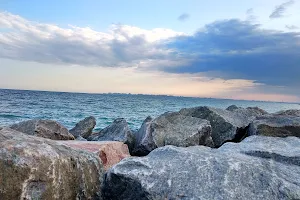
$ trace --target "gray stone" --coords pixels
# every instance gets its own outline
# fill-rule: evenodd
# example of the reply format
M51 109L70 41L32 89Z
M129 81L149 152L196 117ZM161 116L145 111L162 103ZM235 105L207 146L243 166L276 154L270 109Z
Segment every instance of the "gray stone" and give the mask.
M283 115L296 116L300 117L300 110L294 109L290 109L292 110L286 110L280 111L275 113L274 115Z
M144 120L144 121L142 125L139 130L135 133L135 139L136 139L134 148L132 154L138 156L144 156L151 152L153 149L157 148L153 140L152 133L150 126L153 119L149 116Z
M112 124L107 127L103 129L98 133L95 133L91 135L88 139L88 140L93 141L117 141L122 142L128 145L129 150L131 151L134 145L135 139L134 135L133 134L128 126L128 124L126 120L122 118L117 118L119 119L114 120Z
M266 115L264 116L258 117L256 120L251 123L247 131L247 134L251 136L252 135L261 135L265 136L282 137L293 136L300 137L300 117L289 115Z
M151 118L147 118L144 122L136 137L137 139L135 148L133 152L139 155L145 155L157 147L161 147L167 145L171 145L184 147L198 145L202 145L213 146L211 135L211 127L208 121L201 119L189 116L182 115L178 112L173 112L171 113L166 113L153 120Z
M101 188L103 181L104 168L101 161L97 155L88 151L76 150L59 143L56 141L27 135L9 128L2 128L0 131L0 199L2 200L27 199L25 200L34 199L55 200L66 199L102 199Z
M225 109L229 111L233 111L240 108L235 105L232 105L228 107Z
M246 133L246 129L249 124L258 116L264 115L256 109L246 108L248 109L241 108L233 109L233 111L225 110L217 108L213 108L204 106L205 107L187 108L183 109L179 112L183 115L190 116L198 118L209 120L212 127L212 138L215 145L217 147L221 146L224 142L231 141L237 142L241 141L244 137Z
M80 136L84 138L88 138L91 135L94 128L96 124L96 119L92 116L91 116L84 119L77 123L75 127L69 131L72 135L76 138Z
M280 199L284 200L293 199L300 199L300 139L295 137L279 138L256 136L252 136L247 138L240 143L227 143L218 149L213 149L203 146L196 146L184 148L180 147L168 146L156 149L145 157L136 157L126 158L109 170L105 177L103 191L104 198L108 199L137 200L178 199L188 200L221 199L225 200L238 199L257 200L255 199L273 200Z
M75 139L73 135L69 133L69 132L66 127L55 121L51 120L44 120L38 119L36 120L30 120L22 122L15 124L13 124L10 128L26 134L41 137L50 139L55 140L73 140Z
M80 136L79 136L74 140L81 141L86 141L88 140Z

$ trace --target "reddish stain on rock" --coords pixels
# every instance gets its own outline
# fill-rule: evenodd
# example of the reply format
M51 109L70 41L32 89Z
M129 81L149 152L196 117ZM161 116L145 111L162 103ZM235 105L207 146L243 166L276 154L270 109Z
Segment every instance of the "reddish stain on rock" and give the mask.
M107 170L119 162L123 159L130 156L129 152L128 147L127 145L121 142L111 141L58 141L61 143L72 148L78 149L91 152L98 154L100 159L101 159L104 166L105 170Z

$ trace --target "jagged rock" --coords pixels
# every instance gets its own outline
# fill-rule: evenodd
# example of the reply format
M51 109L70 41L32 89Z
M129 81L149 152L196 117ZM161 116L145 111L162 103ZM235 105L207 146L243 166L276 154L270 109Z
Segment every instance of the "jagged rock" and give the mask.
M79 136L74 140L81 141L86 141L88 140L80 136Z
M129 151L127 145L121 142L109 141L90 141L86 142L74 141L60 141L60 143L68 146L74 148L87 151L92 152L99 156L99 157L102 161L105 170L107 170L119 162L123 159L130 156Z
M124 143L128 145L130 152L134 145L135 139L133 134L128 126L128 124L126 120L122 118L117 118L119 119L114 120L112 124L107 127L103 129L98 133L95 133L91 135L88 139L90 141L119 141Z
M153 119L151 118L153 117L148 116L144 121L142 125L139 130L135 133L135 137L136 139L135 144L132 155L142 156L146 155L152 151L153 149L157 148L153 140L152 133L150 126Z
M102 199L101 190L104 170L101 161L97 155L85 151L81 151L59 144L59 142L39 137L35 137L27 135L9 128L2 128L0 131L0 200L27 199L43 199L48 200L59 199Z
M92 116L91 116L84 119L77 123L75 127L69 131L72 135L76 138L80 136L86 139L87 138L92 134L92 130L93 130L96 124L96 119Z
M228 107L225 109L229 111L233 111L240 108L235 105L232 105Z
M13 124L10 128L26 134L41 137L50 139L55 140L73 140L75 139L73 135L69 133L69 132L66 127L55 121L51 120L44 120L38 119L36 120L30 120L22 122L15 124Z
M167 145L171 145L184 147L198 145L202 145L213 146L211 135L211 127L208 121L201 119L189 116L182 115L178 112L173 112L171 113L166 113L153 120L148 117L144 122L136 136L136 145L133 153L137 155L146 155L155 148L160 147Z
M251 111L257 115L258 116L264 115L268 114L268 112L258 107L247 107L246 109Z
M283 115L296 116L300 117L300 110L292 109L290 110L286 110L280 111L275 113L274 115Z
M264 115L256 109L252 109L248 108L247 109L241 108L233 109L233 111L225 110L217 108L213 108L204 106L205 107L187 108L180 110L180 113L183 115L190 116L198 118L209 120L212 127L212 138L215 145L217 147L221 146L224 142L230 141L239 142L245 137L246 133L246 129L249 124L258 116Z
M293 136L300 137L300 117L295 116L281 115L265 115L267 116L263 116L259 117L254 121L250 125L247 131L247 134L251 136L252 135L261 135L265 136L282 137Z
M111 168L105 176L103 191L104 198L108 199L133 200L176 199L190 200L191 199L222 199L226 200L235 199L246 199L251 200L262 199L266 200L283 199L300 199L300 139L295 137L281 138L277 138L257 136L253 136L247 138L240 143L227 143L218 149L213 149L203 146L196 146L184 148L180 147L168 146L156 149L145 157L133 157L124 159L118 164Z

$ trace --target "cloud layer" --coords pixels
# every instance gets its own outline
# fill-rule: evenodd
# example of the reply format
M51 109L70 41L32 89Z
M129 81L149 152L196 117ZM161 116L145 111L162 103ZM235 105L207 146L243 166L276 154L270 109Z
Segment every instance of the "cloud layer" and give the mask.
M112 25L107 33L102 32L98 32L89 28L84 28L73 26L66 28L62 28L58 26L50 24L44 24L32 22L24 19L19 16L11 14L3 11L0 15L0 57L29 61L35 61L45 63L60 63L86 65L113 67L127 67L138 66L150 60L153 60L162 63L168 63L168 55L172 52L168 49L163 48L161 41L173 37L184 34L168 29L160 29L146 30L135 27L124 25Z
M279 18L284 17L284 14L287 8L295 3L295 1L294 0L290 0L276 7L269 17L270 18Z
M284 86L297 88L300 86L300 32L283 32L261 29L259 25L250 23L245 21L235 20L226 20L213 23L208 25L202 30L191 36L178 36L169 43L169 48L176 49L179 54L190 61L179 67L171 68L164 68L165 71L176 73L195 73L204 72L208 75L231 79L238 78L251 80L255 80L260 83L276 86Z
M56 25L33 22L7 12L1 12L0 17L0 58L6 58L14 60L31 61L49 64L65 64L87 66L114 67L130 68L140 71L158 71L165 74L187 76L202 82L218 81L233 84L247 83L244 88L252 88L254 93L287 94L300 96L300 32L284 32L262 29L259 24L253 24L249 21L243 21L235 19L218 21L207 25L191 36L168 29L161 28L148 30L126 25L112 25L107 32L99 32L87 27L83 28L74 26L63 28ZM281 16L286 7L292 2L279 6L277 14Z

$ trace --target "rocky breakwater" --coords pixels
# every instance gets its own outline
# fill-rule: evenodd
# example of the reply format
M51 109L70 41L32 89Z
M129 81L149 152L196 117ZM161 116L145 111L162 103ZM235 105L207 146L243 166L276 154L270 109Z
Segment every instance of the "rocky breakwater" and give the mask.
M15 130L29 135L41 137L50 139L55 140L73 140L75 139L73 135L68 131L66 127L65 127L61 124L55 121L51 120L44 120L38 119L36 120L30 120L22 122L15 124L13 124L10 128Z
M104 171L102 163L98 156L92 153L85 151L80 151L60 144L53 140L28 135L9 128L0 128L0 200L27 199L44 199L48 200L57 199L102 199L101 189Z
M178 199L190 200L205 199L222 199L226 200L235 199L263 199L267 200L286 199L300 199L300 139L295 137L280 138L276 137L252 136L247 138L240 143L227 143L218 149L214 149L203 146L195 146L186 148L171 146L167 146L153 150L148 156L139 158L135 157L128 158L123 160L108 171L105 177L103 192L105 199L135 200Z

